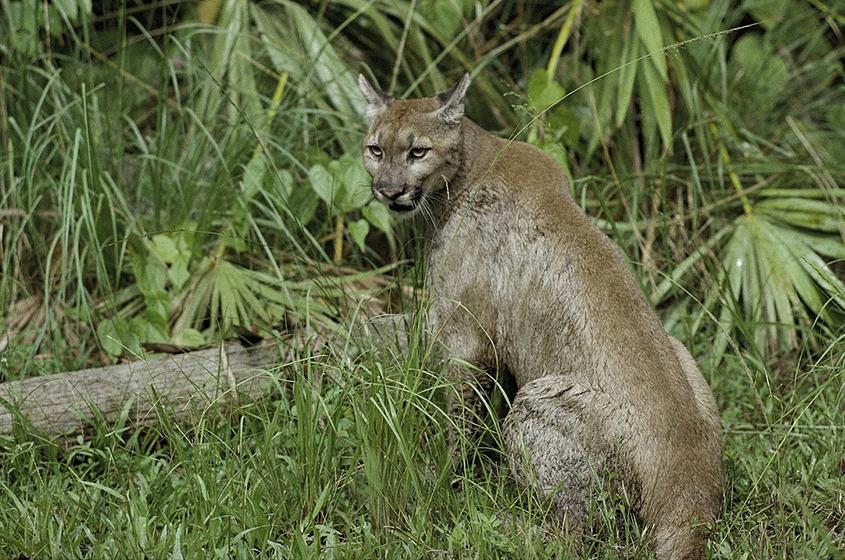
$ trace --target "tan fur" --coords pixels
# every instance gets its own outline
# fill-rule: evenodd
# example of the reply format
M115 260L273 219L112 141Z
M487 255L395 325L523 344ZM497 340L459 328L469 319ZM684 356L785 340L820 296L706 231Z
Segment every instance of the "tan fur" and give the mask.
M428 283L431 296L428 324L455 357L478 366L478 370L455 364L449 372L463 387L451 411L459 430L470 432L481 405L473 388L489 389L489 381L479 370L508 370L519 388L503 428L515 476L548 496L572 527L582 526L592 483L614 472L639 493L638 512L652 528L658 560L703 559L706 530L720 511L723 482L718 412L712 393L686 348L666 333L614 244L597 229L572 199L562 170L552 159L530 144L501 140L462 116L464 92L469 84L467 76L455 88L436 98L396 101L382 96L361 77L361 86L369 105L372 122L364 142L365 164L374 179L374 194L401 192L410 206L395 206L405 214L423 210L434 225ZM422 140L430 149L421 160L411 160L407 152ZM382 156L372 157L372 145L380 147Z

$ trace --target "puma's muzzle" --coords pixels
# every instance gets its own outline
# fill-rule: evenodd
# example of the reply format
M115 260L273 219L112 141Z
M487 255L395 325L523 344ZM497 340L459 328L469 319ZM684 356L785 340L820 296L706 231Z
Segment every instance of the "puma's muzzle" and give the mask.
M380 202L388 206L389 210L399 213L409 212L415 210L422 197L422 188L401 184L377 181L374 181L372 191L375 198Z

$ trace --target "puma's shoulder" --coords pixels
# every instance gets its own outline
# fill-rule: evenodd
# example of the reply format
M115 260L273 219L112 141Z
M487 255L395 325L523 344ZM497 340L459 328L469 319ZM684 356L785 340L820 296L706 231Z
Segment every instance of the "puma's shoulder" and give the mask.
M570 193L567 179L560 165L550 156L536 146L523 142L512 142L505 151L500 166L502 170L504 180L518 190L520 194L533 199L540 197L550 196L556 199L563 195L568 198Z
M553 158L537 147L525 142L503 139L482 129L467 119L464 126L467 131L467 142L465 154L467 166L473 170L471 182L480 192L472 197L476 204L483 202L493 196L500 196L522 208L546 207L551 208L558 207L562 200L571 198L567 179L561 167Z

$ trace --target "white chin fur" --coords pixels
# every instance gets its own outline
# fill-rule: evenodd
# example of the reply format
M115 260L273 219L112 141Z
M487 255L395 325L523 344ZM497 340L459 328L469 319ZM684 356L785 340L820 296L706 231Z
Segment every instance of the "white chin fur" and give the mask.
M404 206L409 206L413 204L413 193L406 193L399 196L395 201L397 203Z

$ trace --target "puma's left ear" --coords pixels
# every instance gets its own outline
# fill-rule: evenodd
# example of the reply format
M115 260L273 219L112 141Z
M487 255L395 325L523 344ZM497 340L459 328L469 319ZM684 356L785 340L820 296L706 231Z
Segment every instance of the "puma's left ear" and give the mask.
M436 97L440 103L440 107L436 112L442 119L451 124L458 124L464 114L464 99L468 88L471 82L470 74L465 73L459 82L454 86L448 90L437 95Z
M362 74L358 74L358 82L359 88L367 103L366 114L371 121L385 108L392 98L380 92L374 87L370 83Z

